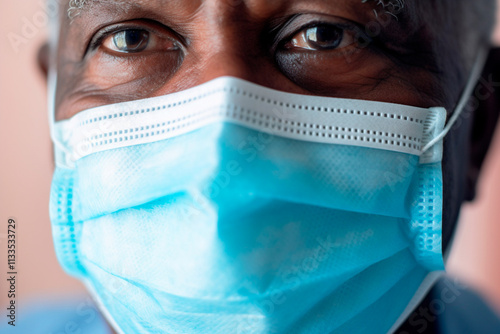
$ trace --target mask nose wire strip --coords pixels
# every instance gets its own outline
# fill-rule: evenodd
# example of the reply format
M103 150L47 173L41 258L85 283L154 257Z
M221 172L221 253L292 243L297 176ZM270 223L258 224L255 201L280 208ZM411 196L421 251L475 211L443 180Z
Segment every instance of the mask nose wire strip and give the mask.
M424 147L422 150L422 154L423 154L444 138L451 130L462 113L473 92L480 77L486 61L488 54L488 49L481 49L478 54L470 76L461 98L456 108L454 113L446 126L440 134L426 145Z

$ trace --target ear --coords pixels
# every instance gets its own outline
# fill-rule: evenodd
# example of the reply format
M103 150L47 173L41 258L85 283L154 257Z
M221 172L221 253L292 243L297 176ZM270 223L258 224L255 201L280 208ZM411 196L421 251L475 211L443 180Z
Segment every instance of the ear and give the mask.
M44 43L39 49L37 55L37 63L39 68L45 79L47 78L49 65L49 47L48 43Z
M472 202L476 195L476 188L482 167L488 152L495 131L499 116L500 110L500 48L496 48L491 50L480 80L474 92L474 96L479 102L478 107L474 113L470 141L470 154L469 167L467 175L467 181L465 199Z

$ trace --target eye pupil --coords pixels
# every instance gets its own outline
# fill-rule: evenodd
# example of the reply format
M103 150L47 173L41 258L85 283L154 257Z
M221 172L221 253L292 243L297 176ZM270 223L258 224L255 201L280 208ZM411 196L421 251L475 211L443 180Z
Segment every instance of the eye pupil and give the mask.
M329 25L321 25L315 27L309 28L306 33L308 43L311 47L321 49L334 49L339 47L342 42L343 38L344 32L341 28Z
M144 50L147 46L149 39L149 34L147 31L135 29L129 29L131 30L126 30L116 33L113 38L113 42L118 50L124 52L139 52Z

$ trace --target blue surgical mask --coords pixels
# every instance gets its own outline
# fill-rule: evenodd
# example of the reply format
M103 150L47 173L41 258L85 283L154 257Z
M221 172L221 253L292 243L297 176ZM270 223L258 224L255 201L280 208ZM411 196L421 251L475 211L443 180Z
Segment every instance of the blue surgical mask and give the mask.
M387 103L296 95L272 90L235 78L223 77L179 93L85 110L68 120L52 123L52 133L55 144L56 168L51 193L50 210L55 246L61 266L70 274L84 281L110 322L119 333L385 333L396 328L421 299L443 269L441 249L442 190L442 136L447 112L442 108L424 109Z

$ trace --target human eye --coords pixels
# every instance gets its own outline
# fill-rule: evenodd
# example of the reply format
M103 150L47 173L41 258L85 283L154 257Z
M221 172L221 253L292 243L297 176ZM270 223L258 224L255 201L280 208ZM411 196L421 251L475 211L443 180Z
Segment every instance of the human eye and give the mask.
M379 70L385 66L384 60L377 53L376 43L366 34L361 24L336 16L321 14L301 14L292 18L279 28L273 38L272 50L276 65L285 76L298 85L313 93L331 95L342 96L341 91L345 91L346 95L356 89L367 86L372 83L373 73L383 73Z
M66 115L72 115L94 106L139 99L155 96L165 84L169 80L177 73L183 64L187 51L185 37L164 23L148 18L140 18L128 20L121 20L117 18L115 22L91 22L77 30L73 28L71 37L67 43L73 43L79 51L74 53L74 57L64 69L70 82L62 87L67 90L65 94L69 96L61 107Z
M117 52L128 53L142 52L154 43L150 43L151 37L150 33L148 31L139 29L129 29L121 31L115 33L110 36L103 42L103 46L109 50Z
M141 24L132 22L125 25L119 25L106 28L97 34L91 45L91 49L102 51L115 56L137 55L149 52L159 52L178 51L181 47L181 43L173 32L156 24L149 23L145 24Z
M348 30L349 27L346 27L329 23L314 23L302 29L297 33L287 42L283 46L286 50L298 49L314 51L325 51L345 48L355 43L354 29Z
M167 26L152 20L139 19L109 25L98 30L92 37L83 58L82 76L86 79L79 84L83 87L91 87L95 91L107 92L116 98L121 97L125 99L133 97L137 99L149 96L158 90L164 83L176 73L183 62L186 50L183 38Z
M287 22L280 30L275 39L274 49L278 52L317 51L348 51L345 49L355 48L369 44L370 38L366 35L361 27L355 23L348 20L333 16L317 14L302 14L294 17Z

